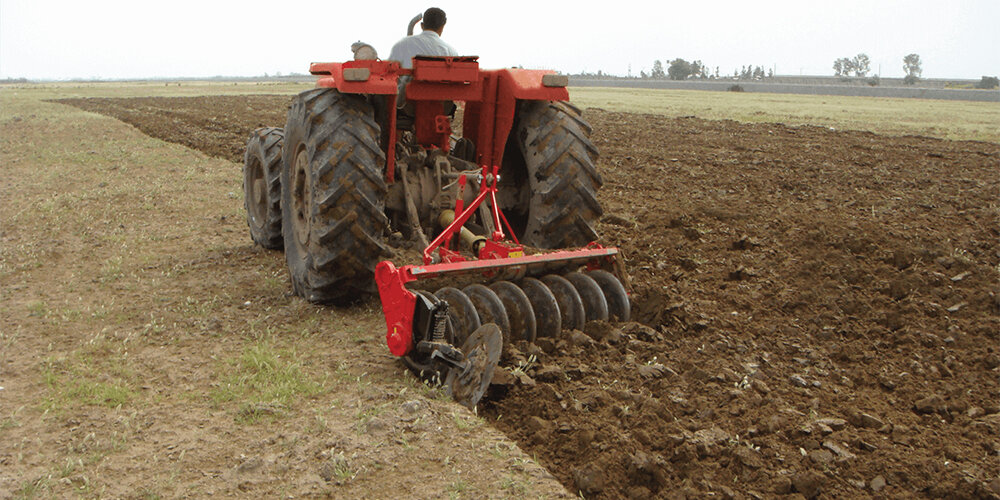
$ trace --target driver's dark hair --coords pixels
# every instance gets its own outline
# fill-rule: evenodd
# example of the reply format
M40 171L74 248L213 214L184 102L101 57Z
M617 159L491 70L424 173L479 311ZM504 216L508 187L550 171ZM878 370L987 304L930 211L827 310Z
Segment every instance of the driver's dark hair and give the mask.
M423 15L422 23L425 30L429 30L436 31L442 28L446 22L446 14L441 8L431 7L426 10Z

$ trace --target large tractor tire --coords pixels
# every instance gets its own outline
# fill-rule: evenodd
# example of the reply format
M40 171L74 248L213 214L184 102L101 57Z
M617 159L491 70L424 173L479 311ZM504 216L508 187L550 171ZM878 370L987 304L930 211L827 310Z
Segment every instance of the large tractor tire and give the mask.
M384 209L387 187L381 175L385 157L379 146L379 127L374 119L371 105L362 96L346 95L332 89L314 89L299 94L289 110L286 127L281 180L285 255L295 293L314 303L348 303L375 291L374 270L376 263L390 252L383 242L388 222Z
M281 205L281 181L282 149L284 134L282 129L269 127L254 129L247 143L243 167L244 181L243 187L248 224L253 241L267 249L281 249L283 245Z
M517 137L525 162L530 190L530 194L525 231L520 241L541 248L561 248L582 246L597 239L594 225L603 212L595 194L603 183L595 164L597 150L589 138L591 127L583 119L579 110L568 103L544 101L523 101L518 112Z

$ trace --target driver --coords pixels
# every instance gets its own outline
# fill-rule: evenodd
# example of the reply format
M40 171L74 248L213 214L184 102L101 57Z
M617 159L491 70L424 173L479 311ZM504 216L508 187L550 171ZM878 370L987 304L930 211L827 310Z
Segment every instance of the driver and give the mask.
M441 35L446 22L445 12L441 8L431 7L424 12L420 26L423 31L419 34L405 37L399 41L393 46L388 59L400 62L403 68L412 68L412 59L416 56L459 56L458 52L450 45L441 39Z

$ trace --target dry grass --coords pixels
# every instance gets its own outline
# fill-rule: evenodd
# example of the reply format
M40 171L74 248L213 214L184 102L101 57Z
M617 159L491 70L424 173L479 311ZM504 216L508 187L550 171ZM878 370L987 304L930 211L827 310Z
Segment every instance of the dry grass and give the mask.
M721 92L683 90L597 88L570 88L572 102L584 108L600 108L610 111L647 113L671 116L695 116L707 119L730 119L742 122L779 122L796 125L807 124L854 130L863 130L892 135L918 135L957 140L973 140L1000 142L1000 103L890 98Z

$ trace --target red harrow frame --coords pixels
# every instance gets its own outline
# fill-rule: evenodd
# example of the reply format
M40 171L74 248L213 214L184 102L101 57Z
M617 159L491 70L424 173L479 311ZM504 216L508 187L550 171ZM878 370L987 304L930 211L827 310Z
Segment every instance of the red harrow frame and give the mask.
M614 266L617 248L608 248L592 243L585 249L557 251L524 256L524 248L518 242L496 201L496 196L499 166L489 167L484 164L480 192L470 206L464 208L461 196L456 202L455 212L461 214L432 241L423 252L424 265L409 265L398 268L390 261L383 261L377 265L375 277L379 292L387 327L386 340L390 350L395 356L404 356L410 353L414 346L413 326L418 296L406 288L407 284L418 280L458 274L479 273L488 278L496 278L501 274L508 279L517 279L526 276L530 268L543 268L550 264L569 265L576 263L595 269ZM470 260L448 248L465 223L487 198L497 229L479 250L478 260ZM513 243L505 241L504 225L510 232ZM438 251L440 263L432 264L434 250ZM464 187L466 180L463 175L459 181Z

